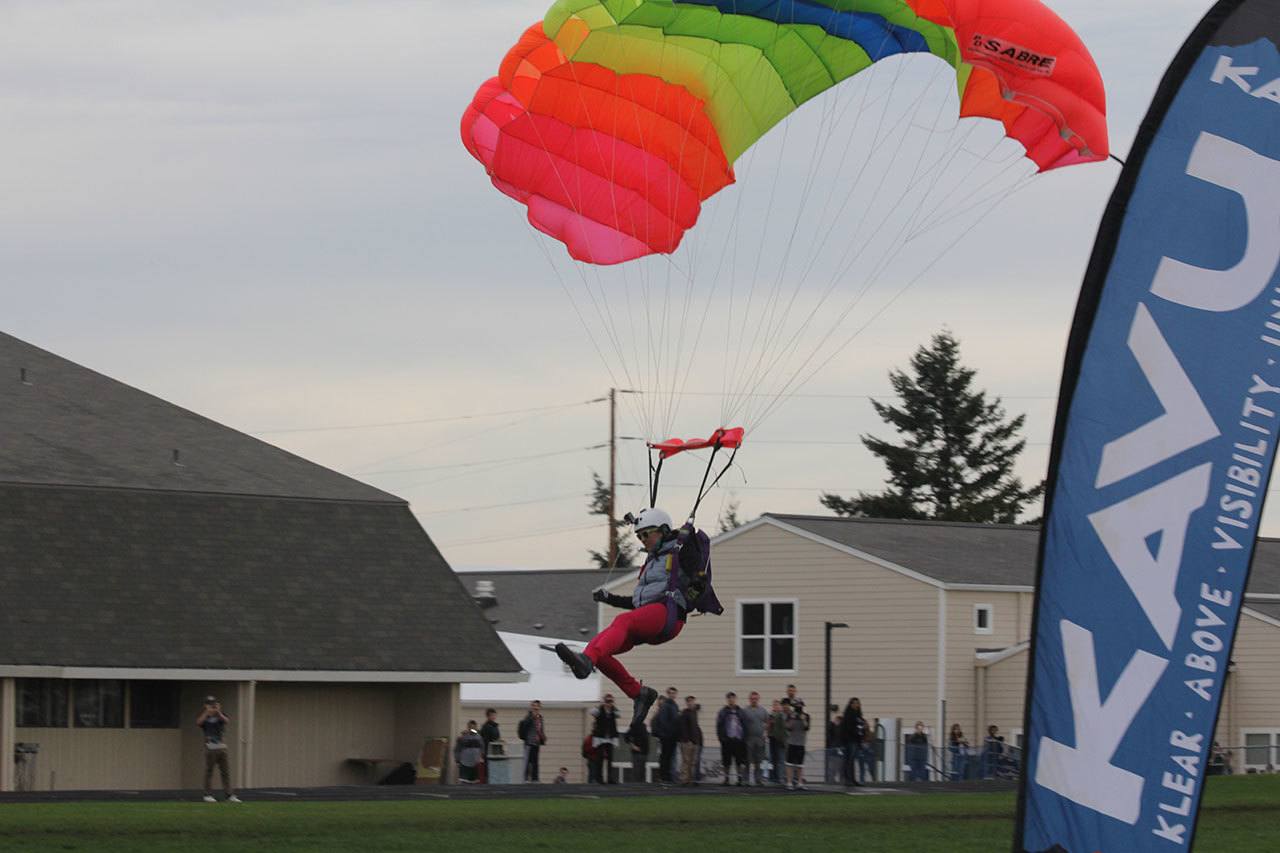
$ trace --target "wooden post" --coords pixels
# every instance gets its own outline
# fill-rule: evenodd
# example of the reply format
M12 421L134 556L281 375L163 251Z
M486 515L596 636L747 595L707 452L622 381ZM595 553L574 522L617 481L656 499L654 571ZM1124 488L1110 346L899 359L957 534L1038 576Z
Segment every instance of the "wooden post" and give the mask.
M16 742L15 726L16 722L16 686L14 678L5 678L0 681L0 791L13 791L15 787L15 772L14 753Z

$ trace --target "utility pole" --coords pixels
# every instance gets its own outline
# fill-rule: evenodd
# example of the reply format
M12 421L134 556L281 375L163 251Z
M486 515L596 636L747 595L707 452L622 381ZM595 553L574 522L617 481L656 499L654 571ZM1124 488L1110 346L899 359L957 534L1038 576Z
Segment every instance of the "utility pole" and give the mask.
M827 741L828 726L831 719L830 708L831 704L832 654L832 630L836 628L849 628L848 623L825 621L825 668L823 713L822 718L824 722L822 732L824 746L829 749L831 745ZM827 751L828 760L824 761L824 780L831 783L833 775L829 754Z
M618 558L618 542L616 516L616 401L617 388L611 388L609 394L609 413L610 420L609 443L609 488L608 511L608 558L610 567L615 566Z

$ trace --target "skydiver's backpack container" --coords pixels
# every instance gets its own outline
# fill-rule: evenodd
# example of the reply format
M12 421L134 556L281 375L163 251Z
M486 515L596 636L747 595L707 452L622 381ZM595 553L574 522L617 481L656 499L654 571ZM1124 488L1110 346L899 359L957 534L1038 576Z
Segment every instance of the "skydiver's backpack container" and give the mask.
M725 610L716 595L712 586L711 545L709 536L701 528L694 531L703 558L701 568L688 577L687 600L689 612L701 612L720 616Z

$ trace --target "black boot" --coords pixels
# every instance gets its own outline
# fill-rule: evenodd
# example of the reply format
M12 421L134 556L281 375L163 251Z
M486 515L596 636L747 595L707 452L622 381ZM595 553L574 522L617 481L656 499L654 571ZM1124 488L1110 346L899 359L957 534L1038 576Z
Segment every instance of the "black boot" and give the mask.
M648 687L642 687L640 691L634 699L634 710L632 722L633 727L636 723L643 721L654 703L658 699L658 694L655 689Z
M594 670L594 664L585 654L573 651L565 643L557 643L554 647L554 651L565 664L569 666L574 676L580 680L588 678Z

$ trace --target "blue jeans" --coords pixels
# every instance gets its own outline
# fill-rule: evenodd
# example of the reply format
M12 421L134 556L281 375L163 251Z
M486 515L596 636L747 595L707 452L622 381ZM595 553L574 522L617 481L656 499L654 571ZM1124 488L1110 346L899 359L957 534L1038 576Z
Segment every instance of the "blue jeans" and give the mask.
M868 744L863 744L857 751L858 776L860 782L866 782L869 777L872 782L876 781L876 755L875 748Z
M539 769L538 765L539 757L540 745L532 744L524 744L524 758L523 781L528 782L539 782Z
M782 779L782 768L784 763L785 753L785 744L781 741L769 739L769 752L771 768L770 771L770 780L781 785Z

